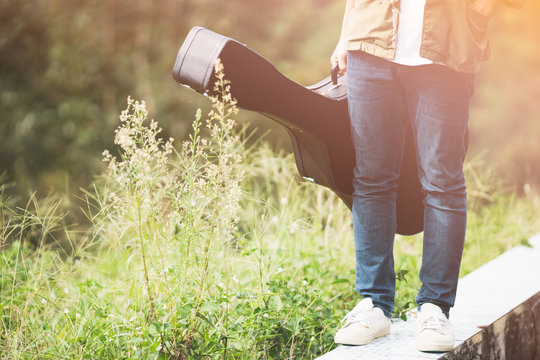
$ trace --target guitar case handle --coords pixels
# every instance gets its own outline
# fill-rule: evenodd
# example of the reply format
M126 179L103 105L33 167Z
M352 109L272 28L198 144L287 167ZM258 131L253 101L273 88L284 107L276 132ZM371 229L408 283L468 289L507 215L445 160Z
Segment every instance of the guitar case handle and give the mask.
M331 79L332 83L334 86L338 85L338 73L340 69L338 63L334 63L331 70Z

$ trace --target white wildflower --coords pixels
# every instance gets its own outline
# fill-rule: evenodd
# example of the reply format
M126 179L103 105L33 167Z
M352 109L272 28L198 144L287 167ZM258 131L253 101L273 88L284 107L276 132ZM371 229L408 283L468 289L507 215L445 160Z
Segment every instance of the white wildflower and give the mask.
M299 228L299 226L297 222L296 221L292 223L289 229L290 234L295 234Z
M102 154L103 158L103 161L109 162L107 161L112 161L113 157L108 150L104 150Z
M120 146L124 149L128 149L134 146L135 144L132 138L132 133L133 133L132 129L128 129L123 127L119 128L116 132L115 140L114 143Z

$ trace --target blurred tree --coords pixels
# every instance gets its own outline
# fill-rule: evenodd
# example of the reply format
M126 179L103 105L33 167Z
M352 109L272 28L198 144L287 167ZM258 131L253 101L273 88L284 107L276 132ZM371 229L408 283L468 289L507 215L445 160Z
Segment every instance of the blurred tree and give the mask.
M329 58L339 34L344 1L316 0L229 1L207 0L135 0L128 3L117 0L0 0L0 169L7 170L10 180L15 181L20 192L35 188L41 192L86 187L102 166L100 153L106 148L113 149L112 141L119 111L124 108L127 95L147 101L151 115L159 120L166 135L182 140L189 131L195 108L208 106L206 99L177 85L170 74L177 51L192 25L201 25L245 43L268 59L286 75L305 85L317 82L328 74ZM539 134L538 105L533 99L540 93L537 40L540 28L537 23L540 7L530 0L526 10L501 10L492 25L494 59L479 73L477 91L471 117L471 153L488 148L493 159L502 159L503 174L519 185L524 174L533 182L540 183L536 154ZM257 115L242 111L239 121L249 121L262 128L273 128L273 124ZM283 132L274 131L276 143L289 144ZM487 129L493 133L491 137L483 136Z
M471 154L484 153L488 165L496 168L498 174L510 188L520 192L526 183L540 189L540 102L536 99L540 98L540 47L538 41L540 37L540 26L537 19L540 15L540 2L528 0L523 9L517 10L500 6L490 26L492 50L492 59L484 64L477 78L477 88L472 106L471 121Z
M159 114L159 120L170 134L181 139L186 135L195 107L186 103L195 102L198 107L203 101L194 94L179 91L170 74L176 53L184 37L193 25L203 25L246 42L276 62L296 60L297 50L313 31L312 27L304 25L324 6L324 1L315 6L306 0L291 4L283 0L268 2L239 1L225 2L210 0L161 1L135 0L128 4L117 0L76 0L68 2L60 0L0 0L0 79L0 111L1 123L0 164L17 183L19 189L37 189L44 191L65 187L65 179L70 179L74 186L87 185L94 173L100 169L100 153L105 148L110 148L117 116L128 95L146 100L151 114Z

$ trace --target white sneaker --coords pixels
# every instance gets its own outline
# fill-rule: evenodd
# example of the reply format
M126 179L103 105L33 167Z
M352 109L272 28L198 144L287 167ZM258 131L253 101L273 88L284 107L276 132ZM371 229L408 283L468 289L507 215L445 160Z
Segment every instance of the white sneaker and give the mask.
M454 345L454 336L452 327L449 321L439 306L429 303L424 303L421 306L417 319L416 346L417 350L429 352L445 352L453 349Z
M390 333L390 319L386 317L381 309L373 306L371 298L364 298L346 315L342 321L346 321L344 326L336 333L334 342L338 344L355 345L364 345L369 343L376 338L386 335Z

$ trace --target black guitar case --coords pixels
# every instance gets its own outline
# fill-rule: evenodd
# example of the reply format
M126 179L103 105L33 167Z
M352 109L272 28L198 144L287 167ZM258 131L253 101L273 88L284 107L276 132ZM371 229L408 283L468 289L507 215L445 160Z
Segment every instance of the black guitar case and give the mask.
M298 172L305 178L332 189L351 209L352 203L352 193L353 169L355 165L355 153L352 145L347 103L347 90L346 77L339 77L335 74L312 86L304 87L284 76L267 60L243 44L231 38L226 37L201 27L194 27L190 31L180 49L173 68L173 76L176 81L201 93L211 93L215 82L214 69L215 62L219 57L223 64L226 78L231 81L231 93L240 108L258 112L274 120L286 128L292 141ZM397 234L411 235L423 231L423 203L424 195L418 180L416 159L412 135L408 129L404 159L397 191Z

